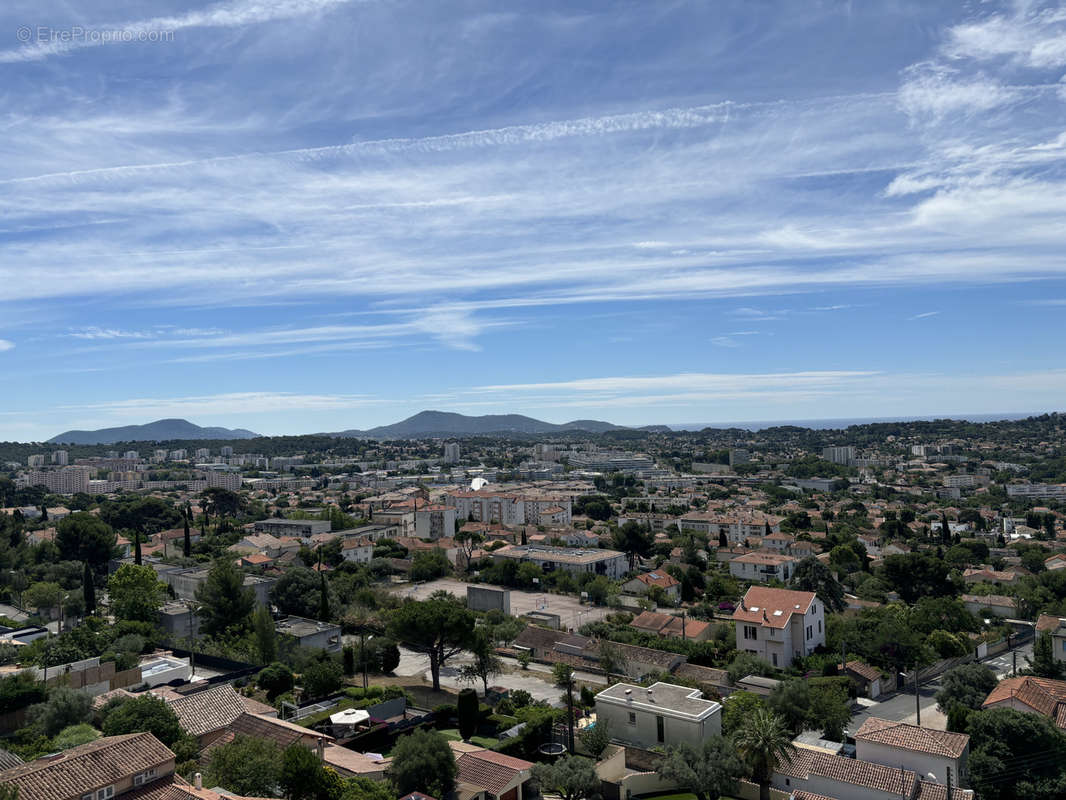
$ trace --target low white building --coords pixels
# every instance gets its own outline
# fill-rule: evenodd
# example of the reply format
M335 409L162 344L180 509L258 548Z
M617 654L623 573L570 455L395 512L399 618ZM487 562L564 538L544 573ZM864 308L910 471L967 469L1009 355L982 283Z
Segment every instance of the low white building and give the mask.
M597 722L608 722L612 739L646 749L683 743L698 747L708 738L721 733L721 704L704 699L700 690L659 682L647 688L623 683L615 684L596 695Z
M754 586L749 588L735 613L737 649L754 654L778 668L787 668L794 658L809 656L817 647L825 643L826 635L823 604L813 592L807 592Z

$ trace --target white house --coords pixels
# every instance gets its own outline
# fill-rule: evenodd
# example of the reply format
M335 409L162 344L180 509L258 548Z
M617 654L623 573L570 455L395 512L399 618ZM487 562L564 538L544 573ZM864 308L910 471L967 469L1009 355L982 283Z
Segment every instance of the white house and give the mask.
M344 560L359 563L369 563L373 556L373 543L367 538L363 537L345 538L342 545L342 555Z
M825 643L826 634L824 618L824 607L813 592L807 592L754 586L749 588L734 615L736 626L737 649L755 654L778 668L787 668L794 658L808 656L819 646Z
M966 782L966 768L970 737L966 734L937 730L875 717L867 718L854 734L857 758L869 762L910 770L939 784L947 784L950 769L952 784L956 786Z
M708 738L721 733L721 704L704 699L698 689L658 682L649 687L620 683L612 686L596 695L597 722L608 722L612 739L647 749L685 742L698 747Z

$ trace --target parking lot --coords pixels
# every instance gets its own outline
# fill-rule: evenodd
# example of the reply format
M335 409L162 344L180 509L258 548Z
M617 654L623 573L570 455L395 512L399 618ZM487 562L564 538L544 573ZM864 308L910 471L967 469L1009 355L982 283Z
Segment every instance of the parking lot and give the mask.
M576 631L579 627L587 622L598 620L610 613L610 608L587 605L582 605L579 599L573 596L516 590L512 589L510 593L510 611L513 616L522 616L532 611L538 611L558 615L563 629ZM399 585L393 589L395 594L416 599L424 599L434 592L443 589L465 601L467 586L472 585L450 578L442 578L428 583ZM483 587L487 584L475 584Z

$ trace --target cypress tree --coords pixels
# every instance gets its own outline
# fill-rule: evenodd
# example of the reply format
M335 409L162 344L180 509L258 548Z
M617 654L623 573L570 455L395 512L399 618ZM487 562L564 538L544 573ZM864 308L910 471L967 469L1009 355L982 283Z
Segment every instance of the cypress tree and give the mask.
M90 564L87 560L83 567L83 595L85 610L87 616L95 614L96 609L96 604L94 578Z
M139 531L135 531L133 532L135 547L135 565L142 565L141 539L141 535Z
M190 520L189 515L190 511L188 502L183 510L183 521L184 533L183 554L185 558L191 558Z

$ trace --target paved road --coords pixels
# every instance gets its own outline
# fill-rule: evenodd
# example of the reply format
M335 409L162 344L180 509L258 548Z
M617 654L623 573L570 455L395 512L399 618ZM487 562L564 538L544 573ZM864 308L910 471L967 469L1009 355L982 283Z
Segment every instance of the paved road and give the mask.
M864 707L853 715L852 720L847 729L850 735L859 728L866 719L873 716L896 721L915 723L917 719L916 702L912 686L908 686L907 691L898 693L881 702ZM919 686L919 700L921 711L921 722L923 726L941 729L946 729L946 717L936 709L935 695L941 686L939 678ZM998 678L1009 677L1012 669L1013 657L1011 652L1007 652L981 662L996 671ZM1027 664L1027 657L1031 656L1033 643L1031 641L1014 649L1017 656L1017 668L1022 670Z

